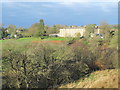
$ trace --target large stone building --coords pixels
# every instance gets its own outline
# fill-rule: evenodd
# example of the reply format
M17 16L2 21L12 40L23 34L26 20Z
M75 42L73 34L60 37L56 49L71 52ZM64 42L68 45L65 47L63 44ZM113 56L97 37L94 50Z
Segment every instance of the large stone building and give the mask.
M50 36L54 36L65 37L83 37L87 31L85 30L86 28L86 26L81 27L83 26L77 26L75 27L67 27L63 29L60 29L60 32L57 34L50 34ZM99 30L98 26L96 26L94 32L95 33L90 33L90 36L93 37L97 34L98 36L100 33L100 28Z
M59 36L60 37L82 37L85 31L85 28L67 28L65 29L60 29Z

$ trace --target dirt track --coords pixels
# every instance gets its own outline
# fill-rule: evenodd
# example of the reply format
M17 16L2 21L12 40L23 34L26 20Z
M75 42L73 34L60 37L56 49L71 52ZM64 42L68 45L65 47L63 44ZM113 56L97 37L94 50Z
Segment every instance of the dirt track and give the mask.
M64 42L65 41L60 41L57 40L53 41L32 41L32 43L50 43L59 44Z

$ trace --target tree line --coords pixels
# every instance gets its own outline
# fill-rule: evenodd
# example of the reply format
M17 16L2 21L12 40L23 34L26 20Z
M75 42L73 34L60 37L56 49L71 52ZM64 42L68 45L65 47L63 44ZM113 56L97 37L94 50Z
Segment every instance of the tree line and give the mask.
M66 26L64 25L57 24L50 27L50 26L44 24L44 20L42 19L41 18L39 23L35 23L28 28L25 28L21 26L17 28L15 27L17 26L10 24L12 25L10 25L6 28L2 27L5 25L1 25L0 30L0 39L6 38L10 37L8 38L15 38L15 35L19 36L16 38L27 37L33 37L48 36L50 34L58 33L60 28L62 28Z
M40 19L39 23L35 23L28 28L24 28L21 26L17 28L16 27L15 25L10 25L6 28L5 29L2 25L0 28L0 39L7 38L15 38L30 37L38 37L45 36L49 36L49 34L55 34L59 33L59 29L70 27L78 27L74 25L72 26L63 25L57 24L50 27L50 26L44 24L44 20L42 19ZM114 34L115 31L114 30L118 29L117 25L109 25L108 23L104 22L102 22L99 27L100 29L100 33L107 38L108 37L109 39L110 35L109 37L110 34ZM84 37L88 38L92 36L90 35L92 35L97 32L97 28L99 28L95 25L97 24L89 24L85 26L85 32ZM76 35L79 36L81 35Z

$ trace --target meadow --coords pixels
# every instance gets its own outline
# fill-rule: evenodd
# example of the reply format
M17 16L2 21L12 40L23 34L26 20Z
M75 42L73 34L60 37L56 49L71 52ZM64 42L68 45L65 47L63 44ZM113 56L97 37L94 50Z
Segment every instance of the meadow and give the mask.
M55 37L51 37L43 39L36 37L37 38L33 37L29 37L27 38L14 39L10 39L0 40L0 43L5 44L3 43L12 42L22 42L20 43L29 42L36 42L36 40L39 44L39 41L68 41L73 39L74 38L69 38Z

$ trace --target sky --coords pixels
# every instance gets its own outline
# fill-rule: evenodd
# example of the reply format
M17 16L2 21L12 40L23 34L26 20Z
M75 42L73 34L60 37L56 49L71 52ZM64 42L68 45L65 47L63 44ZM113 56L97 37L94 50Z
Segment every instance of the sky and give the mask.
M79 25L95 24L99 25L102 21L105 21L109 23L110 24L118 24L118 3L116 2L3 2L2 5L2 22L4 25L4 27L6 27L11 24L18 26L16 27L22 26L26 28L29 28L32 24L37 23L39 23L39 20L42 19L44 20L45 25L47 25L51 26L56 24L69 25L76 25L81 26Z

